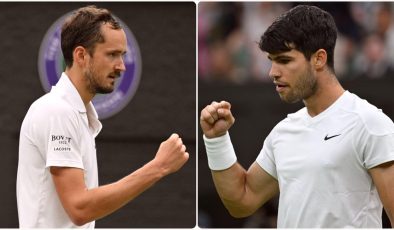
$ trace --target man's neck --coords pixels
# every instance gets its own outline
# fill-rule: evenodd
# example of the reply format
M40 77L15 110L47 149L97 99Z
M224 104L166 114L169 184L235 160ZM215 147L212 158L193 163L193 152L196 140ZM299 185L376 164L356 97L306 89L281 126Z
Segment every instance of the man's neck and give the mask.
M331 75L332 76L326 76L319 81L318 83L316 92L310 97L306 99L304 99L304 103L310 116L313 117L317 115L325 110L335 102L345 91L338 81L335 76Z
M89 92L88 88L87 87L86 79L83 78L82 73L72 68L67 68L65 71L66 75L68 76L70 80L77 90L85 106L90 103L90 102L93 98L95 95Z

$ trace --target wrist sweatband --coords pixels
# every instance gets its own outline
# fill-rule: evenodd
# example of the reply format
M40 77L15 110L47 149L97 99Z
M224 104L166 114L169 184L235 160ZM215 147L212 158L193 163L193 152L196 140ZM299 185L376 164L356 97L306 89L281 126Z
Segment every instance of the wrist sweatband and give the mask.
M228 131L226 134L222 136L214 138L207 138L204 134L203 137L207 153L209 169L213 170L223 170L228 168L232 166L237 160L237 159Z

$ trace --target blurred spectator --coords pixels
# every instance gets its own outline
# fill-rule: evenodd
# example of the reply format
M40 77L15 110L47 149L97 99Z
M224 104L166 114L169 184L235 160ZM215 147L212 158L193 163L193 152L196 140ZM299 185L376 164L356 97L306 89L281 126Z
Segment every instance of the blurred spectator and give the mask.
M384 2L377 2L375 3L369 2L352 3L352 13L354 17L366 31L364 39L361 39L359 46L359 52L356 53L350 75L354 77L359 77L375 79L386 77L393 74L394 62L394 28L392 11L394 6L394 3Z
M383 39L384 45L384 49L385 49L387 53L387 57L391 65L390 66L392 69L394 66L394 25L393 21L394 19L393 15L394 5L393 3L382 3L377 13L377 32L379 36Z
M271 82L268 76L269 69L271 65L265 54L260 51L257 45L262 34L277 16L298 4L308 4L315 5L331 13L336 21L339 33L335 53L335 67L338 78L345 80L361 77L375 79L389 76L394 68L394 18L393 14L394 3L390 2L337 2L333 3L323 2L296 3L292 2L200 2L198 7L199 17L198 39L199 49L199 79L207 81L217 80L238 83L257 81Z
M213 3L205 2L199 4L199 64L199 72L202 78L207 77L214 79L230 80L236 82L240 81L248 75L244 70L243 66L248 66L250 62L249 57L248 50L245 45L246 43L244 35L241 31L241 26L240 24L243 11L241 3Z
M371 34L366 37L363 43L361 51L362 51L355 61L354 76L361 76L371 78L380 78L390 73L390 60L388 59L388 55L386 55L385 45L383 40L379 34Z
M279 4L271 2L258 2L254 3L250 2L251 3L244 4L244 12L242 20L242 24L243 32L246 36L246 45L249 51L250 57L250 68L248 69L249 77L254 80L261 81L266 81L273 82L268 76L267 68L268 70L270 67L270 62L265 54L258 48L258 44L261 36L264 32L277 16L281 14L291 7L290 3Z

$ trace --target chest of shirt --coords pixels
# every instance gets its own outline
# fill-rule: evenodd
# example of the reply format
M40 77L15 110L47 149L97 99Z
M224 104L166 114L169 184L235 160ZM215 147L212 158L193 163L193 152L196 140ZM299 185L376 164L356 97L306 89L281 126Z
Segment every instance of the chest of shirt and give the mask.
M94 175L94 176L89 177L88 178L87 173L85 173L85 180L87 184L88 187L96 187L98 182L97 181L98 172L97 167L97 162L95 136L91 128L89 127L87 118L86 114L82 114L81 117L80 123L81 127L81 136L80 145L83 163L85 172L89 172L89 174Z
M306 125L302 123L287 127L279 133L273 142L273 148L279 183L287 183L293 181L297 181L303 183L313 183L313 182L332 185L336 183L335 181L341 178L347 181L352 181L356 170L363 173L362 161L354 146L357 141L354 140L354 135L357 131L357 119L345 119L339 117L335 118L328 118L321 122L313 123Z

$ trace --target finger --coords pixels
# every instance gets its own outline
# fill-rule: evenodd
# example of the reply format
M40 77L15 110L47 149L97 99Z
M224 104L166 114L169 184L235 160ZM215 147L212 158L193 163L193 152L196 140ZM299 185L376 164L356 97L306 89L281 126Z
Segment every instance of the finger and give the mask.
M231 104L229 102L225 101L221 101L219 104L221 108L230 109L231 109Z
M186 150L186 146L184 145L182 145L181 150L181 152L185 152Z
M233 119L234 119L232 115L231 110L227 109L220 108L219 110L218 108L218 114L220 118L223 118L228 121L233 121Z
M181 148L183 144L182 140L180 137L176 142L177 147Z
M226 102L227 101L215 102L215 101L210 104L216 109L214 110L218 110L220 108L225 108L230 109L231 107L230 103Z
M213 104L209 105L206 108L210 115L214 120L214 121L218 120L218 116L217 112L218 106L212 105Z
M205 122L212 125L213 123L214 125L215 121L214 119L209 112L205 109L203 110L202 110L200 118L200 121Z
M215 108L211 105L207 105L202 112L202 116L204 120L208 122L210 124L214 124L215 122L218 118L217 112Z
M215 101L213 101L210 105L214 107L216 110L220 105L221 104Z
M175 140L180 137L179 136L177 133L173 133L168 139L169 140Z
M189 153L187 152L184 153L185 160L186 162L189 158Z

